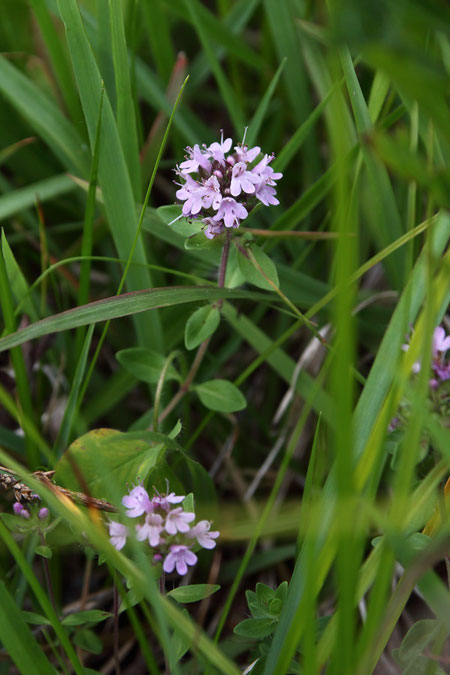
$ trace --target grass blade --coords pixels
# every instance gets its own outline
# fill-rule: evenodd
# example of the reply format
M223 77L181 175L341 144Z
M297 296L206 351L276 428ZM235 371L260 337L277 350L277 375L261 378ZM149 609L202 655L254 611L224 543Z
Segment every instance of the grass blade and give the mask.
M131 249L137 222L135 206L131 183L111 105L105 93L102 116L102 134L100 144L99 167L99 183L102 190L106 212L119 257L127 259ZM78 6L75 0L58 1L60 13L66 27L66 34L91 142L94 147L97 127L97 120L102 88L101 77L83 27ZM156 312L149 315L136 317L135 322L140 344L148 343L148 336L151 335L154 347L158 350L162 350L162 336L160 323ZM127 285L132 290L153 287L149 271L142 267L135 267L130 270ZM134 261L146 264L146 258L141 238L139 239L134 254Z
M0 639L6 651L11 657L21 673L26 673L30 675L54 675L55 671L35 639L30 629L24 620L22 613L7 590L4 582L0 580Z
M186 286L157 289L152 289L128 293L98 301L46 318L12 334L0 339L0 352L41 336L70 329L89 324L131 315L153 309L172 306L178 304L201 301L212 302L219 299L237 299L262 300L271 297L265 294L208 287L191 287Z

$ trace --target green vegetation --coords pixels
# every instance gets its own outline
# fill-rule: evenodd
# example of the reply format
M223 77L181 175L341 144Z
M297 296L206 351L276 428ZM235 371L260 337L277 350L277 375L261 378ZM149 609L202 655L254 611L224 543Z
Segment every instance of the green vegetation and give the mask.
M450 6L443 0L358 1L250 0L3 0L0 27L0 418L0 672L43 673L236 673L305 675L442 674L448 671L450 620L450 396L450 319L446 314L450 297L450 109ZM206 189L209 169L180 167L195 160L194 145L211 160L210 204L202 191L186 206L192 176ZM211 158L223 131L222 145L231 137L230 164ZM243 160L244 143L262 149L257 159ZM270 168L255 164L274 152Z

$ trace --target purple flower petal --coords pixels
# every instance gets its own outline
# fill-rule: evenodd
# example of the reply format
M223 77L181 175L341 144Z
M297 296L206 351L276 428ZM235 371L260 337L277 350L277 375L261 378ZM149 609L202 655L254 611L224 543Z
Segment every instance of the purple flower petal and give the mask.
M163 570L167 573L172 573L176 566L177 573L182 577L187 571L187 566L195 565L197 561L197 557L187 546L181 545L171 545L169 554L168 554L163 564Z

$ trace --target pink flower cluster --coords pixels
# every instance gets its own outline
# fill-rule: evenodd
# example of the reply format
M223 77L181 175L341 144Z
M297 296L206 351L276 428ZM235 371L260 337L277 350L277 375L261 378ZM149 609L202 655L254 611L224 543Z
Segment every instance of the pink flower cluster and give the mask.
M280 204L275 195L275 181L282 177L282 173L276 172L269 166L275 155L265 155L255 164L253 163L261 153L261 148L257 146L249 149L244 143L234 146L234 153L228 154L232 146L232 138L223 139L223 133L220 141L201 148L198 144L186 148L187 153L186 160L177 166L176 173L183 183L175 183L180 186L176 193L177 198L183 203L182 216L195 219L201 218L206 226L205 235L211 239L221 234L225 228L237 228L258 200L266 206Z
M442 326L438 326L434 329L432 344L432 369L434 374L429 383L432 389L437 389L441 383L450 379L450 363L445 358L447 350L450 350L450 335L446 335L445 330ZM421 369L421 362L418 361L413 364L412 369L413 373L418 373ZM408 351L410 345L406 343L402 345L403 351Z
M214 548L216 544L215 540L219 535L219 531L210 531L211 523L206 520L200 521L191 528L191 524L195 519L195 513L184 511L181 506L175 506L184 500L186 496L178 496L173 493L162 495L157 494L151 500L148 493L142 485L138 485L131 490L129 494L123 497L122 502L126 509L126 515L130 518L141 518L141 522L135 525L136 540L141 541L146 541L153 550L153 559L155 563L163 560L163 570L167 573L171 573L175 569L180 576L186 574L188 567L196 564L198 558L191 549L196 543L203 548L210 549ZM127 526L114 520L108 524L111 544L118 550L122 549L130 532Z

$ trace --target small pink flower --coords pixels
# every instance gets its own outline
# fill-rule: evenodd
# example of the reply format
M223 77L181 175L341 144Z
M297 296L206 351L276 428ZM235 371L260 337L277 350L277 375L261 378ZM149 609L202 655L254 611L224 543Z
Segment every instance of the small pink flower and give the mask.
M186 574L188 567L196 564L197 557L187 546L181 545L173 545L170 547L170 551L165 560L163 566L163 570L167 573L172 573L175 567L177 572L180 576Z
M136 525L136 537L139 542L148 539L150 545L155 547L159 545L160 541L160 534L164 527L163 519L161 515L155 513L151 513L146 516L144 525Z
M219 536L220 532L218 531L210 531L211 521L203 520L198 522L194 527L190 529L186 536L190 538L196 538L200 546L206 549L211 549L215 547L217 543L213 540Z
M195 513L191 512L186 512L180 507L179 507L169 512L166 519L165 528L168 533L174 535L178 532L185 533L189 531L189 527L188 523L192 522L195 518Z
M248 213L245 207L234 199L229 197L222 200L217 213L213 218L214 221L219 222L223 220L224 223L227 228L239 226L240 219L243 219L247 217Z
M38 515L39 519L41 520L45 520L49 515L49 509L45 507L43 507L39 510Z
M255 192L255 184L260 182L260 178L250 171L247 170L247 165L243 162L238 162L233 167L230 188L230 192L233 197L240 195L241 191L250 194Z
M273 205L277 205L281 202L275 197L276 190L268 184L263 181L256 189L255 196L266 206Z
M224 142L223 137L223 132L222 134L221 143L216 142L212 143L207 149L210 156L213 160L218 162L223 165L225 162L225 153L229 152L232 144L232 138L227 138Z
M220 187L218 179L215 175L211 175L204 183L203 188L202 204L204 208L208 209L212 206L213 210L217 210L219 206L222 199L222 195L220 191Z
M260 147L256 146L250 149L249 150L247 145L239 145L234 147L239 162L244 162L251 163L259 155L261 151Z
M212 239L224 232L224 228L223 223L218 223L213 220L213 218L204 218L203 223L207 226L204 230L205 235L208 239Z
M434 358L438 357L440 353L444 354L450 347L450 335L446 336L444 328L439 326L435 328L433 336L432 353Z
M199 213L203 206L204 187L196 181L188 174L186 177L186 182L176 193L177 198L184 202L182 209L182 213L184 216L195 215Z
M124 525L115 521L110 521L108 524L110 539L111 544L118 550L120 550L124 547L126 542L126 538L128 534L128 528Z
M177 504L182 502L185 498L185 496L178 496L173 492L167 495L157 495L153 497L152 501L154 508L160 508L169 511L171 507L169 506L172 504Z
M183 172L187 174L191 173L196 172L201 168L208 173L210 173L211 167L207 154L203 152L200 148L198 144L196 144L193 149L189 147L187 148L189 159L185 161L180 164L180 168Z
M131 490L130 494L123 497L122 500L122 504L127 508L126 515L133 518L138 517L146 513L152 512L153 508L151 501L147 492L142 485L138 485Z

